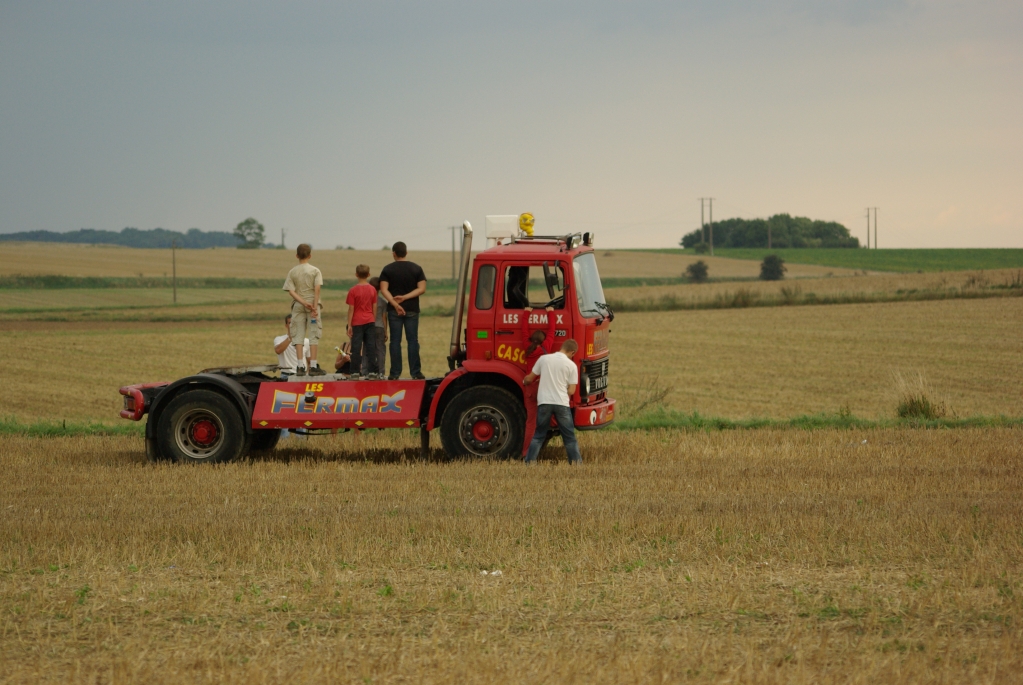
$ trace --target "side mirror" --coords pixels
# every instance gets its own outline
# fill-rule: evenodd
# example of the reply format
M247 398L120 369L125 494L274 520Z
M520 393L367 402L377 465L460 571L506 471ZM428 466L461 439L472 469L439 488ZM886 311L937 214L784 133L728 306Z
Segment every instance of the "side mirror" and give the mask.
M549 293L553 298L553 290L555 289L562 290L559 273L556 268L552 273L548 262L543 262L543 269L545 281L545 285Z

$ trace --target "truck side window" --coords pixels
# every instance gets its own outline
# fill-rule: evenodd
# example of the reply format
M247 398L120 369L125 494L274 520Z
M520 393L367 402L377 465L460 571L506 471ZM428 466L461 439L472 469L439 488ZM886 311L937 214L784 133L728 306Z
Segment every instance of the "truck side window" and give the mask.
M496 267L493 265L482 265L478 271L475 304L476 310L488 310L492 308L494 301L496 274Z
M505 282L504 305L506 309L523 309L529 305L528 291L529 271L529 266L511 266L507 269Z
M552 276L557 276L557 283L547 288L543 271L541 266L512 265L507 267L504 285L504 309L523 309L528 306L535 308L542 307L549 302L553 302L554 309L564 309L564 287L565 281L564 272L560 265L551 264L548 268Z

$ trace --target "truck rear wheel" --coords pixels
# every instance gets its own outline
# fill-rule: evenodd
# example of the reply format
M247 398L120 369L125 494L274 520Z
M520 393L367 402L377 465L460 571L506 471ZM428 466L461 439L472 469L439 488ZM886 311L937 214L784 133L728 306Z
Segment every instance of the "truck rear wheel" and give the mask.
M207 390L191 390L174 397L161 413L157 429L157 440L161 452L180 463L209 463L230 461L242 455L248 446L247 436L239 410L231 401L218 393Z
M471 455L481 457L507 458L521 454L524 437L526 414L523 405L509 391L493 386L474 386L456 395L447 406L441 420L441 439L445 450L449 456L455 457Z

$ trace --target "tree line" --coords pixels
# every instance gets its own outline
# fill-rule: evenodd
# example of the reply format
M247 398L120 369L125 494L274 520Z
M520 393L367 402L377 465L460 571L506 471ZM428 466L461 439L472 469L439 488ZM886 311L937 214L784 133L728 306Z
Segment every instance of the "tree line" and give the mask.
M851 236L848 228L839 223L814 220L804 217L793 217L787 214L778 214L766 219L747 219L735 218L713 223L713 247L758 248L856 248L861 247L858 238ZM694 248L709 241L709 226L684 235L679 244L686 248Z
M170 248L175 240L178 248L191 249L200 249L216 247L238 247L244 240L231 232L221 231L203 231L197 228L193 228L184 233L160 228L145 230L128 227L119 232L93 229L81 229L64 233L42 230L0 234L0 241L56 242L61 243L92 244L106 244L140 248Z

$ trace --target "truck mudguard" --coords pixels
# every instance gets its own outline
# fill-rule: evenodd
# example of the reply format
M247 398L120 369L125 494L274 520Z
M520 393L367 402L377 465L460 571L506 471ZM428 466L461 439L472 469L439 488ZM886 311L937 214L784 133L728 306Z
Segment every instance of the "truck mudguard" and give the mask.
M465 368L458 368L445 376L434 395L434 399L431 403L426 424L427 430L432 430L435 428L437 411L446 390L451 384L468 373Z
M149 419L146 424L146 438L155 440L155 432L160 413L167 402L188 386L195 388L212 388L220 391L236 404L241 414L246 433L251 433L252 429L250 423L251 407L256 395L232 378L217 374L205 374L202 373L180 379L169 385L155 398L149 411Z
M445 393L449 386L468 376L475 375L499 376L508 380L508 386L518 389L518 396L522 398L521 383L526 372L522 367L512 363L502 361L464 360L459 368L445 376L434 396L434 400L431 404L427 425L427 430L433 430L436 426L438 419L438 409L451 398L445 398Z

